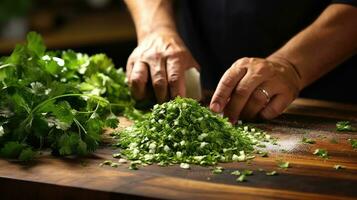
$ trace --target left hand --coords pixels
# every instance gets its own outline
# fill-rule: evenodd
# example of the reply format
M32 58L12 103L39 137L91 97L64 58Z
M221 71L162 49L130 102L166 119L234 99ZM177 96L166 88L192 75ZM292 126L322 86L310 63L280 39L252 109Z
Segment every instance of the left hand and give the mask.
M243 58L236 61L225 73L222 77L211 100L210 107L213 112L224 112L224 114L233 124L239 119L254 119L258 117L265 119L271 119L276 117L281 114L290 103L297 97L299 92L301 89L301 79L299 74L291 63L281 58L270 58L266 59L258 58Z

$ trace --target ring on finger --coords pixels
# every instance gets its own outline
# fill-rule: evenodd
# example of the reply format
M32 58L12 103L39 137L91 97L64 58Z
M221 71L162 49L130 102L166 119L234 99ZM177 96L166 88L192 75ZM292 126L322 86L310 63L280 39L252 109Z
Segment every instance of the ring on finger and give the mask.
M262 88L258 88L257 90L261 92L266 98L266 103L267 105L270 101L270 96L268 92L266 92L268 91Z

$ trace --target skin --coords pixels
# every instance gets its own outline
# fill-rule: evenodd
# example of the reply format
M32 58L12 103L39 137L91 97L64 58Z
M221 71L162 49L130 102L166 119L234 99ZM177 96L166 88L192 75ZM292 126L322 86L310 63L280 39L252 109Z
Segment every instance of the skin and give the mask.
M257 118L270 119L274 118L281 114L286 108L298 95L301 90L334 68L340 63L357 52L357 8L346 4L330 4L313 23L292 38L278 50L266 58L240 58L224 73L215 91L210 104L211 111L222 112L234 123L239 119L253 119ZM134 97L138 99L144 98L147 92L146 86L150 76L157 100L163 102L178 95L185 96L184 79L184 71L190 67L197 67L198 65L178 34L173 18L170 0L127 0L126 3L134 19L138 37L138 46L129 57L127 67L127 75ZM264 89L269 95L269 100L265 95L259 88Z
M138 41L138 45L129 57L126 68L128 81L134 98L140 100L144 98L148 95L147 84L150 79L153 87L156 99L161 103L177 96L185 97L185 82L184 73L187 68L199 66L187 48L177 32L176 26L173 19L173 12L171 6L171 1L167 0L153 0L149 1L143 0L127 0L126 3L133 17L137 33Z

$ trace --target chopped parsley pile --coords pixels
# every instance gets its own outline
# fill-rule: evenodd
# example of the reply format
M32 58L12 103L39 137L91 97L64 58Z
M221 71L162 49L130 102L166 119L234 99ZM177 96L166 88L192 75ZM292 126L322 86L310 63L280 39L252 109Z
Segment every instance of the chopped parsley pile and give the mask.
M33 32L28 34L26 44L17 46L9 57L1 57L0 62L0 157L24 160L31 160L40 149L51 148L54 155L85 155L93 151L98 147L104 127L117 127L118 123L116 114L121 113L125 110L129 113L134 113L133 102L128 87L125 81L125 75L123 71L115 68L111 60L103 54L90 56L72 51L47 51L40 36Z
M255 145L259 145L263 141L271 141L270 136L259 130L245 126L234 126L221 116L212 112L207 108L202 106L196 101L192 99L179 97L160 105L155 105L151 113L145 116L143 120L136 122L133 126L113 134L118 141L117 146L121 148L120 154L127 159L138 164L148 164L157 163L161 165L180 164L181 168L189 169L191 164L204 165L215 165L220 162L243 161L253 158L252 153Z

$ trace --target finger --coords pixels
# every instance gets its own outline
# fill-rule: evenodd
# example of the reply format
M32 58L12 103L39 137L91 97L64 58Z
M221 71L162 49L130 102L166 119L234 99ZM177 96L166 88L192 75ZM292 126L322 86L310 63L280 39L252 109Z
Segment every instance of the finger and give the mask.
M132 71L132 69L134 65L134 61L130 58L129 58L126 65L126 76L128 80L128 83L130 83L130 78Z
M185 97L185 79L183 71L184 67L183 69L184 66L180 66L180 64L178 60L176 59L168 59L166 63L167 67L166 68L167 72L167 76L170 92L171 99L177 96Z
M239 117L240 114L248 99L251 95L252 93L257 87L259 85L264 81L264 76L255 76L251 70L248 70L247 74L243 77L239 83L238 83L231 96L231 98L224 110L224 115L229 118L229 120L233 123L235 123Z
M212 97L211 103L210 104L210 108L213 112L217 112L217 113L221 112L224 108L233 91L237 84L243 77L247 72L247 69L244 67L232 67L226 71L220 80L216 89Z
M149 67L153 86L155 95L158 102L159 103L165 102L168 98L168 85L166 71L165 63L165 59L158 59L157 62L151 62Z
M293 100L292 98L287 95L281 94L277 95L270 101L270 102L260 113L260 117L264 119L272 119L276 117L282 113Z
M131 87L131 92L134 98L138 100L140 100L144 98L145 96L145 90L148 79L148 65L144 62L139 61L135 63L131 71L130 77L129 80L129 84Z
M272 82L265 82L260 85L253 91L246 104L241 112L240 118L242 119L251 120L256 118L261 110L268 104L270 99L278 93L278 89L276 85ZM265 90L267 94L264 93L261 89Z

